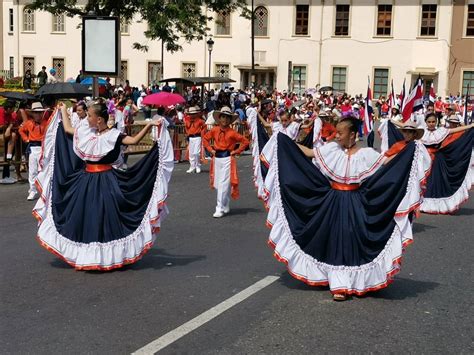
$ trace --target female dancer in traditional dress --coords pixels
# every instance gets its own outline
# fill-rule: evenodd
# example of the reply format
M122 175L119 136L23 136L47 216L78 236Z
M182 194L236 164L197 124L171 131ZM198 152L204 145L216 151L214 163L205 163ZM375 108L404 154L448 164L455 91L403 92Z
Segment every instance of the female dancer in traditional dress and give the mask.
M261 122L258 117L259 113L256 107L251 105L246 109L247 120L250 132L252 149L254 185L257 190L257 196L260 200L265 198L264 189L264 182L268 169L260 160L260 156L264 147L269 140L269 136L267 131Z
M270 160L265 159L271 155L264 152L270 150L277 133L280 132L287 135L293 140L297 139L301 129L311 127L312 123L306 125L293 121L287 111L283 110L279 112L277 122L268 123L261 114L261 105L258 110L254 109L249 110L248 120L252 139L252 153L254 161L254 180L257 190L257 195L259 199L266 200L266 195L264 187L264 181L267 173ZM272 129L272 138L268 136L267 129Z
M286 135L279 134L274 149L273 157L265 184L270 193L267 224L271 229L269 240L277 259L287 264L288 271L294 277L312 286L328 285L335 300L345 300L349 294L359 295L386 287L400 269L400 261L404 247L412 241L412 232L409 214L421 203L422 185L430 166L430 158L424 146L416 141L408 142L390 160L370 148L358 148L356 141L359 121L349 116L338 123L336 141L313 150L300 146L301 150ZM316 168L308 158L315 158Z
M39 222L38 239L41 245L78 270L111 270L137 261L150 249L154 241L162 220L168 212L165 202L169 180L174 166L172 145L164 123L160 121L149 122L135 137L124 136L117 129L107 127L108 115L106 104L95 104L89 107L87 119L81 120L77 127L73 128L64 105L60 104L49 124L43 144L43 157L42 170L36 182L42 195L32 212ZM121 144L128 145L137 144L154 125L157 129L155 137L156 143L146 156L125 172L113 169L112 165L119 155Z
M474 135L473 124L454 128L437 127L437 118L435 113L431 113L426 116L426 129L421 141L427 148L432 159L432 167L430 175L427 181L426 191L419 211L432 214L451 214L458 210L461 204L467 201L469 197L469 192L474 182L474 173L473 168L474 160L473 155ZM392 135L388 135L393 137L392 141L401 139ZM400 122L392 121L396 125L400 125Z
M280 132L286 135L293 140L297 140L299 133L302 128L308 127L308 125L302 125L302 124L292 120L288 111L284 110L280 111L277 116L279 121L273 122L268 122L262 117L260 113L260 108L258 111L258 117L260 121L265 128L271 128L272 134L276 134Z
M81 101L76 105L75 110L71 110L71 114L70 118L72 127L75 127L79 125L80 121L86 118L87 116L87 107L85 101Z

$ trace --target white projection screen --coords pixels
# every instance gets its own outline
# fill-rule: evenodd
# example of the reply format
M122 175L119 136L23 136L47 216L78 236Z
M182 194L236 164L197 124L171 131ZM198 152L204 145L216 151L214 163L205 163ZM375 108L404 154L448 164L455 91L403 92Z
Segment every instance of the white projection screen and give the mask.
M120 47L119 34L119 19L115 17L84 16L82 22L82 67L85 74L92 75L98 75L119 76Z

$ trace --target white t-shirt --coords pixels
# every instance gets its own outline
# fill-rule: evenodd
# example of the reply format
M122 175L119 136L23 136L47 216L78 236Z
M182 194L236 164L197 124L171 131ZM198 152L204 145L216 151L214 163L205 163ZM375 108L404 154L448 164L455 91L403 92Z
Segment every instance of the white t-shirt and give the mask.
M140 109L142 109L144 105L142 103L144 99L144 97L140 96L137 100L137 107Z

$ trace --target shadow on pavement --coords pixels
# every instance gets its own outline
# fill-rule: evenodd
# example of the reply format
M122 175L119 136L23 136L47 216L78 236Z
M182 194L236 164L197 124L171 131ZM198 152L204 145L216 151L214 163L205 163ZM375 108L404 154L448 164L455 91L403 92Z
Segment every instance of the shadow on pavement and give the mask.
M246 215L250 213L261 212L261 209L253 208L233 208L235 209L231 209L229 215Z
M163 268L184 266L197 261L203 260L207 257L203 255L175 255L167 253L162 249L158 249L152 248L139 260L132 264L126 265L121 268L108 271L85 271L86 273L95 274L99 274L119 272L124 272L130 270L134 270L153 269L158 270ZM52 267L73 270L73 268L66 263L59 259L56 259L50 263Z
M368 293L366 297L379 298L390 300L404 300L404 299L417 297L421 294L426 293L433 290L440 285L439 283L426 281L422 281L410 279L402 278L395 278L393 283L388 287L377 292L372 293Z
M458 216L469 216L474 215L474 209L465 208L461 208L461 209L454 213L453 215Z
M310 286L305 283L294 278L286 271L281 274L280 280L279 278L278 282L287 288L292 289L306 291L322 291L326 292L330 291L328 286Z
M377 298L389 300L404 300L404 299L417 297L421 294L429 292L439 286L439 283L426 281L421 281L403 278L395 278L393 283L386 288L375 292L368 292L365 296L360 296L357 298ZM320 286L316 287L310 286L301 281L295 279L285 271L281 276L279 283L288 288L297 290L319 292L329 292L329 286Z
M416 238L416 234L419 233L427 231L431 229L436 229L436 227L416 222L413 224L413 228L412 231Z

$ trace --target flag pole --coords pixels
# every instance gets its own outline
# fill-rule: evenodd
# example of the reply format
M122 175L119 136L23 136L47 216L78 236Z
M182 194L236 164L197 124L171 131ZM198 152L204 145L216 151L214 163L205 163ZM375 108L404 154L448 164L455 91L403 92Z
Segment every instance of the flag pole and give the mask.
M470 120L468 117L468 109L469 105L470 87L470 83L468 83L467 88L465 99L463 116L464 118L464 125L468 125ZM472 119L472 115L471 113L471 117ZM474 113L474 110L473 111Z

